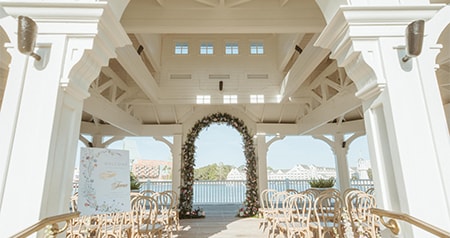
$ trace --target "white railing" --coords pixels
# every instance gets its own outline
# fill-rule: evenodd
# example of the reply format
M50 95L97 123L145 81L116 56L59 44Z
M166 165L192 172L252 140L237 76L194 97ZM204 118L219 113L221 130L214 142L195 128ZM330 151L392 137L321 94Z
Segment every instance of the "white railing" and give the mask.
M236 204L244 202L246 188L245 186L246 180L226 180L224 181L195 181L194 186L194 199L193 197L194 204L212 204L225 203ZM303 191L310 188L309 181L311 180L268 180L268 188L283 191L289 189L294 189L298 191ZM141 185L141 190L163 191L172 189L172 185L171 181L149 181ZM357 188L363 191L365 191L373 186L373 180L351 180L351 187Z
M196 181L194 184L194 198L193 200L194 204L207 204L226 203L233 204L242 203L245 199L245 195L246 189L245 180L236 180L232 181L228 180L226 181Z
M358 180L351 180L350 182L350 186L354 188L356 188L362 191L366 191L370 188L372 188L374 187L373 180L367 179L360 179Z

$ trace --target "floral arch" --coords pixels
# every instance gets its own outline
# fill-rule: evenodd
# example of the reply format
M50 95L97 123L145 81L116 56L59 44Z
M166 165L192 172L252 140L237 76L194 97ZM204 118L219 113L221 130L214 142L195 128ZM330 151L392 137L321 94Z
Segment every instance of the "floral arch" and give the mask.
M209 127L213 123L225 124L231 126L239 132L243 139L244 145L244 153L246 160L246 194L244 204L244 216L252 216L256 214L258 210L258 195L256 171L256 154L252 136L251 136L247 127L243 121L226 113L215 113L198 120L188 134L185 142L182 148L182 159L183 163L181 173L180 204L180 216L186 216L192 211L193 203L194 168L195 164L195 141L202 130Z

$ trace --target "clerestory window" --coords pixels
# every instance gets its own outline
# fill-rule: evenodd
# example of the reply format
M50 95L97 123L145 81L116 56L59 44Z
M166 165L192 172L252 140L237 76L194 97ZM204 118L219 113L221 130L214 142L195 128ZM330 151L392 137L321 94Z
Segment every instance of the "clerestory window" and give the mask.
M225 54L230 55L235 55L239 54L239 47L237 42L229 42L225 44Z
M187 42L177 42L175 45L175 49L174 53L177 55L187 55L189 52L189 46Z
M213 43L209 43L210 42L206 43L201 43L200 48L200 54L203 55L213 55L214 53L214 48Z
M260 55L264 54L264 44L261 42L252 42L250 45L250 54L255 55Z

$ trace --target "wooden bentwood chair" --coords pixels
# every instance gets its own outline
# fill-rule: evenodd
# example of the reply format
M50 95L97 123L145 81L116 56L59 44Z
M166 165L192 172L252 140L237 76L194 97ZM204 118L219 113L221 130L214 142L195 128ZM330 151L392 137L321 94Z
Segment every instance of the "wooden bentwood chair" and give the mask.
M342 201L339 194L334 192L323 192L315 200L313 209L314 211L314 221L310 223L310 225L315 235L314 237L324 238L327 237L335 237L337 236L342 237L341 220L341 215Z
M260 200L261 206L259 210L259 215L262 219L259 226L260 230L262 228L264 232L265 230L269 224L269 219L271 218L271 214L274 212L274 208L272 206L272 198L275 193L277 193L277 190L271 189L264 189L260 194Z
M283 212L285 216L285 219L277 224L277 230L282 233L288 238L299 237L312 237L312 234L310 230L310 220L312 208L312 201L307 195L303 194L295 194L289 196L284 200L283 205Z
M139 196L133 201L132 208L132 215L133 219L132 226L132 236L133 238L162 237L164 226L158 222L158 215L159 211L157 202L154 198L146 196Z

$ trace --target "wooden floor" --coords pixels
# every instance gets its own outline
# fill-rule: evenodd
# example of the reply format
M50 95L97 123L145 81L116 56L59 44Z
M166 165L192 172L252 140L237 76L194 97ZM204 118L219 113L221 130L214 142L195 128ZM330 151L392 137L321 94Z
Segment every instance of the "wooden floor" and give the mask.
M174 237L187 238L204 238L208 237L219 238L225 238L238 237L247 238L267 237L268 233L258 229L260 220L259 218L241 218L235 217L240 206L238 205L232 204L230 205L200 205L206 213L206 218L188 219L183 219L180 221L181 225L180 231L174 232Z

